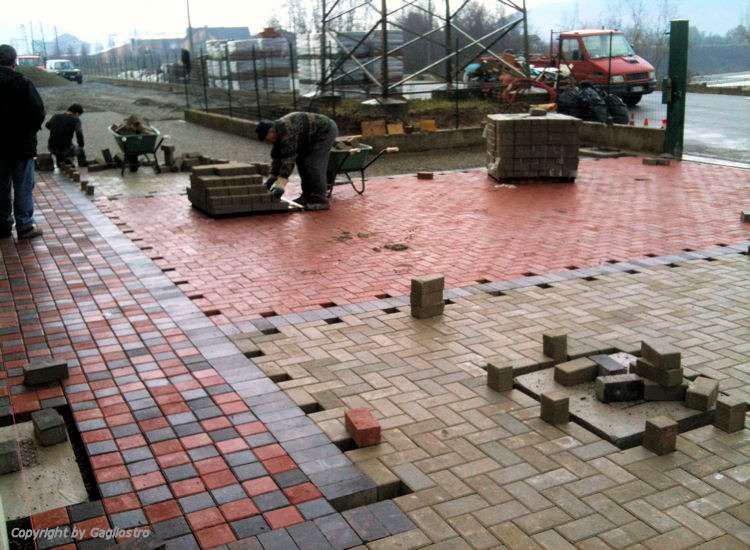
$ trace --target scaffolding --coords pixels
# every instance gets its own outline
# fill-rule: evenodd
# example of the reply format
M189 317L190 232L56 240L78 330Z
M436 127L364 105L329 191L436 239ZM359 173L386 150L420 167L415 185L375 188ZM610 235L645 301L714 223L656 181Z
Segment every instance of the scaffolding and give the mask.
M337 85L348 82L355 73L365 75L366 84L361 85L361 94L382 103L391 102L404 85L444 64L443 83L448 91L454 89L458 78L473 60L484 55L493 56L509 73L519 77L529 77L528 62L522 71L491 49L518 26L522 25L524 40L524 58L529 60L529 46L526 1L496 0L498 4L511 9L517 15L510 22L479 37L473 36L456 22L458 18L471 0L461 0L457 8L451 8L451 0L436 0L435 5L445 5L442 14L432 7L432 1L425 8L423 0L364 0L349 8L341 7L342 0L320 0L321 10L319 39L320 69L315 96L336 95ZM398 78L394 78L392 72L392 60L399 59L402 50L422 40L444 49L442 57ZM421 11L439 24L423 34L406 28L395 20L394 16L408 8ZM375 20L368 29L358 34L358 40L352 40L352 33L339 31L336 24L343 18L364 10L375 12ZM362 48L374 39L380 42L379 55L370 55L363 59ZM417 35L411 40L397 40L397 44L390 43L395 31ZM479 50L468 62L461 64L461 54L478 46ZM459 37L469 42L460 46ZM335 44L336 54L331 53ZM438 38L442 32L442 43Z

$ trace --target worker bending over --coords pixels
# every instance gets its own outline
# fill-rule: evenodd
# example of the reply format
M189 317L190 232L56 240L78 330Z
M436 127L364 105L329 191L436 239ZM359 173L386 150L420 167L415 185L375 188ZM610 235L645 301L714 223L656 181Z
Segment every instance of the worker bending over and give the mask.
M330 152L338 135L337 123L324 115L305 112L292 112L275 121L262 121L257 124L256 131L259 140L273 144L271 155L272 159L271 176L265 185L277 196L281 196L296 164L301 178L302 195L294 200L309 210L327 210L329 206L327 189Z
M80 104L75 103L70 105L65 113L55 115L46 123L46 127L50 132L48 143L48 149L55 157L58 166L65 164L70 164L73 157L77 157L79 166L86 166L84 147L84 138L80 118L84 111ZM77 146L72 143L75 135Z

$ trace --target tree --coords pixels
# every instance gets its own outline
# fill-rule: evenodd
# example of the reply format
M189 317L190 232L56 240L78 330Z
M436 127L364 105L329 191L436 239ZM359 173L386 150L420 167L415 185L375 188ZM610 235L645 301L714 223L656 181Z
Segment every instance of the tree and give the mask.
M80 51L80 55L84 57L89 56L90 54L90 49L91 47L89 43L85 42L81 43Z
M308 32L308 27L307 20L308 12L301 0L288 0L287 5L290 30L296 34L303 34Z

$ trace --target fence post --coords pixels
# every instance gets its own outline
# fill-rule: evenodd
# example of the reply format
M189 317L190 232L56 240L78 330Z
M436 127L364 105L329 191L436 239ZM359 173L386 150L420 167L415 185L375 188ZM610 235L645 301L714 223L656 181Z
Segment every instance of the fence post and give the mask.
M296 64L294 54L294 49L293 45L289 39L288 41L290 57L290 74L292 91L293 108L295 112L297 109L297 98L295 78L296 70Z
M225 52L227 71L228 92L229 112L229 116L231 117L233 116L232 93L232 80L231 67L229 57L229 52L228 43L225 43Z
M665 152L672 155L676 158L681 159L683 154L685 113L687 84L687 69L689 38L689 21L685 20L670 21L669 62L668 78L665 82L665 97L667 104L667 127L665 137Z
M256 103L258 114L258 120L262 119L262 114L261 109L258 78L257 63L256 49L253 44L252 51L253 72Z
M205 55L203 45L201 48L201 67L204 98L205 112L208 112L208 105L207 82L207 59Z

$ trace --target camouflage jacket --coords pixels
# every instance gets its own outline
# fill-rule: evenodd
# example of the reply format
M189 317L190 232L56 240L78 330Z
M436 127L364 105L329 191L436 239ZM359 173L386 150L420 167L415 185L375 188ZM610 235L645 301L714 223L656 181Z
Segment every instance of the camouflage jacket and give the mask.
M277 139L271 152L272 162L271 174L275 176L289 178L293 171L298 158L304 156L310 147L321 139L325 139L335 127L335 123L329 118L321 114L302 112L292 112L275 121L274 125L277 135Z

